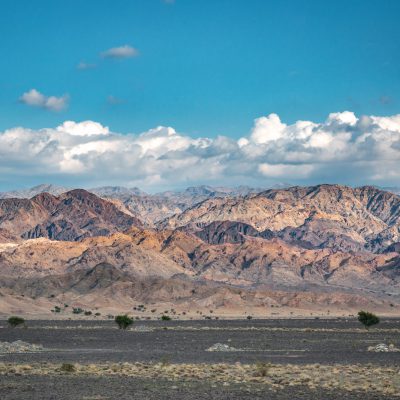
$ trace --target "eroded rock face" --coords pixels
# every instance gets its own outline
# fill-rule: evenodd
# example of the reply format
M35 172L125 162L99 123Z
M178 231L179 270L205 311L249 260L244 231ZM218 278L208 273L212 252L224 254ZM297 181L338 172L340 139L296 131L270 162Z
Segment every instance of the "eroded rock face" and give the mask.
M42 239L30 240L2 250L0 254L1 275L0 288L35 298L46 298L51 295L78 296L93 300L99 296L116 303L123 298L149 302L194 303L209 307L262 306L273 304L295 307L311 306L315 304L328 304L335 306L355 307L372 303L376 305L398 301L399 291L398 263L392 253L386 254L335 252L328 249L307 249L289 244L277 238L268 240L258 237L245 236L244 242L215 245L206 243L194 235L180 231L160 231L132 228L124 234L117 233L107 237L95 237L73 242Z
M38 299L53 294L93 299L97 296L105 296L111 302L139 299L144 302L194 302L203 306L228 307L243 304L262 306L272 304L294 307L317 304L352 307L365 304L396 305L400 298L399 213L400 197L371 187L353 189L335 185L319 185L266 191L245 196L210 197L209 189L188 191L185 195L201 196L208 195L208 199L162 221L156 229L146 229L120 198L106 200L84 190L73 190L57 196L42 192L31 199L0 199L0 293L4 289L7 295L28 295ZM126 191L114 189L106 194L118 193L119 197L127 195ZM128 192L129 198L136 196L145 199L147 194ZM140 207L151 207L145 200Z
M383 191L372 187L352 188L336 185L320 185L311 187L292 187L287 189L271 190L241 198L217 199L209 199L186 210L180 214L169 218L159 224L161 228L175 228L187 226L205 226L224 221L233 221L251 226L259 232L270 231L287 242L309 248L331 248L335 250L352 251L366 250L376 252L382 251L393 243L400 241L400 197L392 193ZM207 234L199 234L205 237L209 241ZM251 232L250 236L258 236Z
M30 199L6 199L0 200L0 227L13 235L28 239L44 237L56 240L79 240L91 236L104 236L118 231L122 231L132 226L143 226L140 220L123 212L114 204L100 198L93 194L81 189L77 189L62 194L58 197L47 193L41 193Z

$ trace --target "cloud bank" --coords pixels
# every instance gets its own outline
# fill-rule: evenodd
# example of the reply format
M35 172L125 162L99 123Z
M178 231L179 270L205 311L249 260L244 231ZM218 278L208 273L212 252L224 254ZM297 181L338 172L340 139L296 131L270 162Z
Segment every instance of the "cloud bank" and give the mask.
M21 96L19 100L23 103L29 106L42 108L51 111L60 111L66 108L68 104L69 96L65 95L60 97L52 96L46 96L41 93L35 89L31 89L31 90L25 93Z
M167 187L172 188L201 183L229 185L250 184L264 185L282 181L303 184L329 182L333 183L391 185L400 184L400 115L384 117L372 116L357 117L353 112L331 113L324 122L298 121L291 125L285 124L275 113L256 119L249 134L237 140L224 136L195 138L176 132L173 128L160 126L138 135L116 133L96 122L90 121L79 122L67 121L58 127L35 130L19 127L0 132L0 173L5 184L23 179L32 183L43 181L58 183L73 182L77 185L115 184L136 185L149 190L156 190Z

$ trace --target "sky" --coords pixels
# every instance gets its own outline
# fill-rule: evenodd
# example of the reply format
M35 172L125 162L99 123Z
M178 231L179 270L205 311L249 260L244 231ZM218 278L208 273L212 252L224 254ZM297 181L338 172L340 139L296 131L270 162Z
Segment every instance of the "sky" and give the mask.
M392 186L400 185L400 23L400 2L396 0L330 1L304 0L120 0L52 1L2 0L0 18L0 190L32 186L43 182L86 187L109 185L139 186L150 191L179 188L198 184L267 186L281 181L296 184L339 183L353 185L370 184Z

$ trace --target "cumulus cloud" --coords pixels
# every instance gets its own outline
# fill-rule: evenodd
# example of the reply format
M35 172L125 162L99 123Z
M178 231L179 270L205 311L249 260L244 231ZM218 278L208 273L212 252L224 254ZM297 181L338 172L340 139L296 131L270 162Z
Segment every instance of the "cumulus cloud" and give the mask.
M303 184L327 182L331 183L392 185L400 183L400 115L384 117L372 116L357 117L353 112L331 113L324 122L298 121L292 124L285 124L275 113L256 119L250 133L236 141L226 136L193 138L178 132L171 127L160 126L137 135L112 132L108 127L93 121L76 122L67 121L57 127L38 130L15 128L0 132L0 173L12 182L22 177L31 177L32 181L45 180L60 183L73 181L75 185L90 186L107 183L114 184L137 185L149 190L203 183L233 185L245 184L262 185L281 181Z
M99 123L91 121L85 121L78 123L71 121L66 121L55 129L59 132L64 132L71 135L76 136L84 136L101 135L105 135L109 134L109 128L103 126Z
M46 109L50 111L60 111L66 108L68 104L69 99L69 95L64 95L60 97L52 96L46 96L35 89L31 89L31 90L25 93L20 97L20 101L25 104L29 106L41 108Z
M101 53L101 57L104 58L122 59L127 58L131 58L139 55L139 54L138 50L129 45L125 45L123 46L111 48Z

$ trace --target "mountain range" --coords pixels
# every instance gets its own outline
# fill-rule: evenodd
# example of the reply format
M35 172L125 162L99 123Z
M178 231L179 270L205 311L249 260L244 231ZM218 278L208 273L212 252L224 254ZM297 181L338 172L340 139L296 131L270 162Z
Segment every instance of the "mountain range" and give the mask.
M131 310L137 302L164 308L168 305L187 312L208 309L237 315L249 311L261 315L272 308L282 314L300 312L326 313L328 309L340 314L366 307L390 314L399 314L400 294L400 197L394 193L370 186L355 188L340 185L292 186L272 189L193 187L180 192L166 192L150 195L137 188L107 187L88 190L64 188L50 185L41 185L25 191L3 193L0 200L0 295L2 302L0 313L25 312L28 305L31 313L41 315L49 312L50 306L67 302L81 307L96 307L104 311Z

